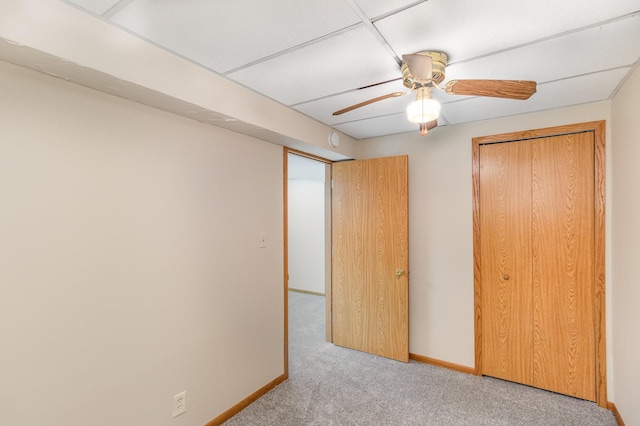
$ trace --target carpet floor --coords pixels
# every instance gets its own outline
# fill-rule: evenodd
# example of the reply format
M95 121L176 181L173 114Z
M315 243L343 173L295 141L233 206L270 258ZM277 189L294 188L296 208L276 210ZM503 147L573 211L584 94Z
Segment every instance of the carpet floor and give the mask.
M593 403L526 386L487 377L479 377L416 362L403 363L335 346L324 341L324 297L289 291L289 378L224 424L228 426L376 425L493 426L521 425L542 426L617 426L616 420L611 412Z

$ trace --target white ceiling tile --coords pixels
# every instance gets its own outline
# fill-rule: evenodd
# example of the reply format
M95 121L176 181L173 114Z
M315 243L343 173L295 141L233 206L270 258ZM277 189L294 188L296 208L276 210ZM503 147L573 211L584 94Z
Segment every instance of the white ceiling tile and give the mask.
M365 139L373 137L408 132L414 131L419 132L418 125L407 120L404 113L391 115L346 123L334 126L338 130L357 139Z
M524 101L481 97L476 97L456 102L449 103L442 106L442 113L451 124L488 119L518 114L592 102L608 99L621 79L629 72L631 68L623 68L561 80L539 85L537 93L529 99Z
M355 0L355 2L369 19L374 19L387 14L404 9L419 2L415 0L393 0L395 1L387 0Z
M565 78L571 76L590 73L634 64L640 56L640 14L600 26L568 34L523 47L470 61L457 63L447 67L447 80L471 78L486 79L505 79L536 80L540 83ZM581 48L589 45L589 49Z
M114 6L122 0L64 0L64 2L81 7L97 15L101 15L108 11Z
M376 22L376 26L395 51L400 54L431 50L444 51L449 57L450 63L471 58L502 50L607 20L639 9L639 0L617 0L604 2L600 0L568 1L547 0L529 1L499 0L431 0Z
M399 66L385 49L381 46L373 35L362 26L357 29L346 32L233 73L227 76L232 79L285 104L290 105L307 101L396 78L400 75Z
M247 0L219 1L186 0L176 1L135 0L111 17L111 21L155 43L218 72L222 73L309 41L360 22L354 11L342 0L326 0L315 2L282 0L256 1Z

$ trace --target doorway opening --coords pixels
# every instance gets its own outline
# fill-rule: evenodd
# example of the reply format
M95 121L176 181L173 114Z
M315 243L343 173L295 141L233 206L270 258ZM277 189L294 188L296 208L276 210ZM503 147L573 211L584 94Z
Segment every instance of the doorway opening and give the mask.
M327 160L285 149L285 188L286 192L285 203L286 255L285 316L287 331L285 344L288 345L289 334L289 309L311 309L323 311L308 317L310 321L315 321L319 324L307 324L310 328L324 324L325 341L331 342L331 323L330 319L331 301L331 163Z
M285 149L285 207L285 345L288 344L289 308L288 298L290 289L301 289L313 294L317 290L305 288L308 284L294 276L296 254L302 254L302 265L310 260L296 244L304 247L309 241L296 242L295 220L295 192L304 193L303 200L311 192L322 193L320 184L315 192L307 185L300 191L292 189L297 186L294 161L299 160L296 155L322 163L320 171L324 168L324 233L324 268L315 268L316 271L324 269L325 318L325 340L336 345L405 362L409 359L408 340L408 155L333 163ZM308 211L309 201L304 201L300 221L303 232L309 229L313 214ZM303 177L308 171L309 163L303 161ZM285 372L288 365L288 347L285 347ZM321 289L321 281L316 288Z

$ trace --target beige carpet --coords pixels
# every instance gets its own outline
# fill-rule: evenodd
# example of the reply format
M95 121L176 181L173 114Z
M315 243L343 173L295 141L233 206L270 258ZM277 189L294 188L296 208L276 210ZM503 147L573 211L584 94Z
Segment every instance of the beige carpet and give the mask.
M415 362L406 364L338 347L324 341L324 297L290 292L289 297L290 378L230 420L224 425L278 425L427 425L450 426L514 425L549 426L616 426L616 421L612 413L592 403L521 385L490 378L473 376Z

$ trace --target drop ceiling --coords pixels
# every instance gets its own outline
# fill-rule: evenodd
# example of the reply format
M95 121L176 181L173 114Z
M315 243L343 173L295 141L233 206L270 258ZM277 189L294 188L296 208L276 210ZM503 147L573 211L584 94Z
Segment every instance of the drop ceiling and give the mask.
M450 95L434 89L433 97L443 104L439 125L451 125L610 99L640 62L640 0L540 0L535 2L526 0L322 0L312 1L290 0L64 0L79 9L281 103L357 139L417 131L417 125L407 121L405 109L414 98L413 94L384 100L335 117L332 112L353 104L396 91L407 91L399 79L402 54L426 51L442 51L450 58L443 84L452 79L496 79L535 80L538 84L538 91L527 101Z

